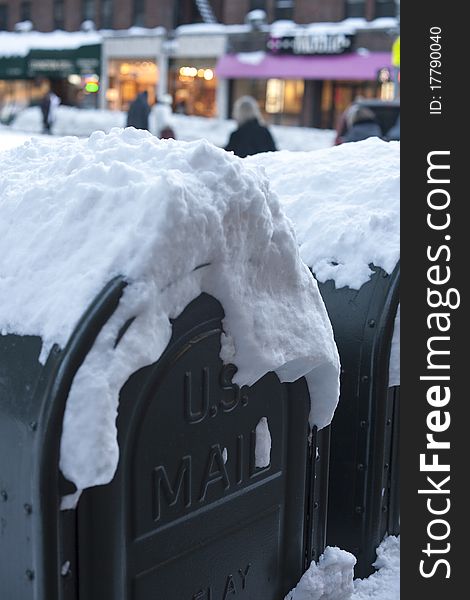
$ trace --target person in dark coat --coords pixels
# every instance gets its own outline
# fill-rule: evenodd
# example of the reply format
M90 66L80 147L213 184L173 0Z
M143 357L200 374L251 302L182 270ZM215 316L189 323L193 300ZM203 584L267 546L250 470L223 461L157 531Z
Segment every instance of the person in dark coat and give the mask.
M345 134L342 138L342 142L353 142L363 140L373 136L382 137L382 131L372 110L366 107L359 107L347 117L348 121L348 128Z
M277 150L275 143L268 129L264 124L258 105L255 99L249 96L243 96L234 103L233 116L238 125L238 129L231 134L225 150L232 151L238 156L243 158L250 155Z
M127 127L134 127L137 129L149 129L149 118L150 108L148 102L148 92L144 91L138 95L136 99L132 102L129 108L127 118Z
M54 123L58 106L60 105L60 98L50 89L41 100L40 105L42 116L42 125L43 133L47 134L51 134L51 128Z

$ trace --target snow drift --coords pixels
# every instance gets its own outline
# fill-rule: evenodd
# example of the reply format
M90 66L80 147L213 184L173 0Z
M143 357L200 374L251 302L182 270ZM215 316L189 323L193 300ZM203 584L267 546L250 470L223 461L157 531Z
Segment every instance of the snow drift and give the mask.
M262 154L245 159L249 164L263 167L269 178L271 186L278 195L284 210L293 223L300 246L301 257L321 283L332 279L338 289L345 286L358 290L372 276L371 263L390 274L398 263L400 252L400 142L384 142L375 137L363 141L311 152L295 153L286 151ZM395 322L390 361L389 386L400 385L400 314L398 310Z
M301 257L312 270L319 281L333 280L338 288L348 286L353 289L359 289L371 276L370 264L383 268L387 273L391 273L399 260L400 240L400 142L385 142L377 138L370 138L360 142L346 144L313 152L294 153L286 151L262 154L244 159L250 164L264 167L274 190L279 196L284 210L293 223L300 246Z

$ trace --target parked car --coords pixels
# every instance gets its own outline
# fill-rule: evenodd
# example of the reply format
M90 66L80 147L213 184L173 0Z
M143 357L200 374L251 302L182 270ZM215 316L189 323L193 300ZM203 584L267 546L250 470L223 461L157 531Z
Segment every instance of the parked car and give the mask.
M335 145L340 145L343 141L343 137L346 133L348 120L352 113L362 107L368 108L373 112L382 131L382 135L383 139L399 139L399 130L400 100L393 100L387 101L376 99L361 99L352 103L344 112L340 119L337 129L337 134L335 140ZM393 129L393 138L389 138L387 134ZM398 121L398 137L395 126Z

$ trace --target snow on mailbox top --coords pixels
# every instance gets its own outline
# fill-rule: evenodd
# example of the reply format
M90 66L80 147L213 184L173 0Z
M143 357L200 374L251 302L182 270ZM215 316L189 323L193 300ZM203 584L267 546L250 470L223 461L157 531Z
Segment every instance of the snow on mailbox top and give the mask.
M370 138L360 142L343 144L339 146L312 152L295 153L286 151L262 154L246 159L249 164L264 166L273 189L279 196L284 210L293 222L300 246L301 257L312 269L319 281L334 280L337 288L348 286L353 289L358 289L368 281L372 272L369 267L371 263L391 274L399 259L400 247L400 142L385 142L377 138Z
M64 347L80 317L109 279L121 274L128 282L118 308L101 332L74 379L65 411L60 464L62 472L80 489L111 481L119 459L115 427L119 390L134 371L159 359L171 337L171 320L203 291L219 299L225 311L221 358L238 366L235 383L251 385L269 371L275 371L283 382L306 375L312 398L311 422L323 427L331 420L339 394L339 363L330 323L313 277L300 259L295 235L264 175L236 157L203 141L188 143L157 139L145 131L114 129L107 135L98 131L85 140L69 137L54 142L35 140L1 154L0 207L0 333L41 336L43 343L40 360L44 362L54 342ZM137 314L134 323L114 350L114 341L124 322Z
M264 167L273 189L279 196L283 209L292 220L300 246L301 258L311 267L320 283L332 279L338 289L345 286L358 290L367 282L372 274L370 263L390 274L398 263L400 252L400 142L386 142L374 137L366 140L312 152L295 153L287 151L261 154L245 159L248 164ZM400 314L398 310L394 328L390 361L389 385L400 385L400 356L399 352Z

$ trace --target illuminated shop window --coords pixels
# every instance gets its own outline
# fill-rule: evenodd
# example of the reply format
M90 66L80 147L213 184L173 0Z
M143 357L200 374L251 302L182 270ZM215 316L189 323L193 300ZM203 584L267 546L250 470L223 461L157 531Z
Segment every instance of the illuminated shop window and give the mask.
M278 79L270 79L267 81L266 94L266 98L265 109L267 113L271 114L282 113L284 108L284 99L285 81Z
M290 80L271 79L267 80L265 110L267 114L276 114L280 113L292 115L297 115L302 111L302 107L304 91L304 82L301 80Z
M136 98L138 94L144 91L148 91L148 100L150 107L156 100L156 89L158 82L158 68L155 62L146 59L136 60L119 60L115 59L108 62L108 78L109 82L106 97L108 108L115 110L127 110L131 102Z
M214 70L215 65L206 63L202 59L196 62L186 63L182 60L174 62L170 68L170 93L173 98L174 110L179 113L198 116L213 117L217 116L216 101L216 95L217 81Z

